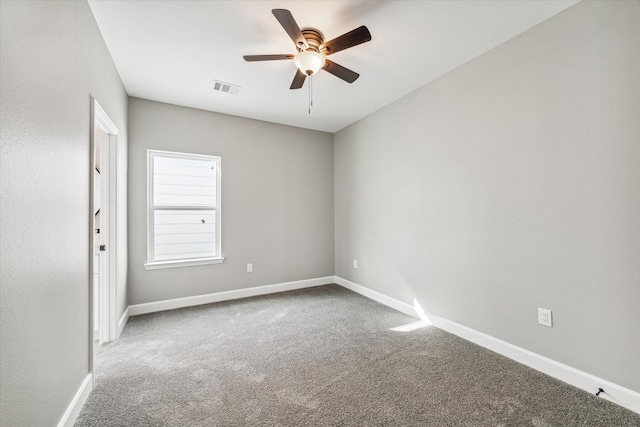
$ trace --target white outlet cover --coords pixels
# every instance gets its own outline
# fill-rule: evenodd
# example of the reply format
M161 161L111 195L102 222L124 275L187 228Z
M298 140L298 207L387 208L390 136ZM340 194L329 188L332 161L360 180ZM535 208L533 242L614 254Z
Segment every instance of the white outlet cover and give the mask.
M253 265L254 264L251 263L247 264L247 272L253 272Z
M552 327L552 311L548 309L540 308L538 308L538 322L539 324L547 326Z
M356 269L358 268L358 262L359 261L355 260L353 262L353 268Z

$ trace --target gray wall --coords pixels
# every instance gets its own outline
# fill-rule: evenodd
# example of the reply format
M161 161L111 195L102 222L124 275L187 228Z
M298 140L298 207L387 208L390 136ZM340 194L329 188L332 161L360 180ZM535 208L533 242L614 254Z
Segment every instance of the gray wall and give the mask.
M129 104L129 226L129 304L136 304L312 278L334 275L333 208L333 139L331 134L274 124L138 99L131 98ZM222 157L222 250L225 260L223 264L146 271L143 266L146 261L146 229L147 149L216 155ZM254 273L246 273L246 263L254 263Z
M335 135L335 274L410 304L416 297L425 310L640 392L640 101L640 2L588 2L580 3ZM554 328L537 325L537 307L553 309ZM352 259L359 260L358 270L352 269Z
M0 268L0 426L52 426L59 421L89 371L89 269L90 95L95 96L120 130L120 141L126 153L127 96L86 2L66 1L1 1L0 6L1 79L0 212L1 255Z

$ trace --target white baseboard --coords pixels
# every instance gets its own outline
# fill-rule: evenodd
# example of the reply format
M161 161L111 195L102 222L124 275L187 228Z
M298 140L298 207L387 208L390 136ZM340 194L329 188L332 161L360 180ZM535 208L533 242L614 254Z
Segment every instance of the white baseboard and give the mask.
M334 283L344 287L394 309L415 318L420 318L415 308L409 304L403 302L370 289L335 275Z
M255 296L287 291L317 286L334 283L334 276L296 281L249 288L202 295L161 301L141 304L131 305L127 308L129 316L134 316L149 313L199 305Z
M123 314L119 320L118 329L116 339L120 336L130 316L130 307L128 306Z
M426 317L426 320L434 326L486 348L562 381L594 394L601 387L605 392L600 394L601 397L640 414L640 393L564 364L457 323L427 312L421 316L418 312L418 308L337 276L335 276L335 283L369 298L416 318Z
M465 326L430 313L426 313L431 323L437 327L516 361L593 394L601 387L604 391L599 396L640 414L640 393L634 391L588 373L496 338Z
M58 427L72 427L76 420L92 389L93 385L92 375L90 372L85 378L79 388L64 414L58 423Z

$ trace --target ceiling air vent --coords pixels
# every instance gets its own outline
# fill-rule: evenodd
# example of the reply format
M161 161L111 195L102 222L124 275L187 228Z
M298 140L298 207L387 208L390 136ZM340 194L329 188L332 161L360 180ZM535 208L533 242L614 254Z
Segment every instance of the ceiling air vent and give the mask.
M216 91L230 94L235 95L239 92L240 88L240 86L220 81L214 80L213 85L213 90Z

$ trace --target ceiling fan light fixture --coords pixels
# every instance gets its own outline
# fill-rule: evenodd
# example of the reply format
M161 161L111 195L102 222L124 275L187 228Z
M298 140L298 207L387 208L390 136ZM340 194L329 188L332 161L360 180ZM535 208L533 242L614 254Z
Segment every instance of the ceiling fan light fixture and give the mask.
M304 51L299 53L294 57L293 61L296 66L303 73L309 76L316 74L325 64L325 57L323 54L313 51Z

